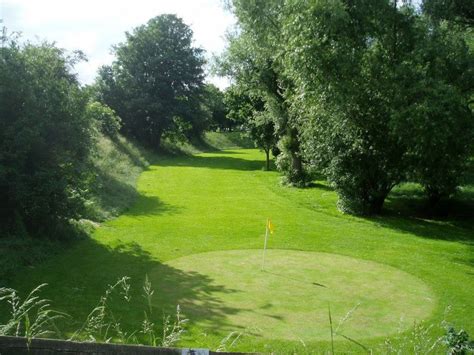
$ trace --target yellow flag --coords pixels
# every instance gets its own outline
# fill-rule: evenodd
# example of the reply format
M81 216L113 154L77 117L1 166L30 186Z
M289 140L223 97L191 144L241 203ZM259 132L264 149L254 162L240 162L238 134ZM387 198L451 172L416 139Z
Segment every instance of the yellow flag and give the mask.
M274 226L269 218L267 221L267 227L271 234L273 234L274 230Z

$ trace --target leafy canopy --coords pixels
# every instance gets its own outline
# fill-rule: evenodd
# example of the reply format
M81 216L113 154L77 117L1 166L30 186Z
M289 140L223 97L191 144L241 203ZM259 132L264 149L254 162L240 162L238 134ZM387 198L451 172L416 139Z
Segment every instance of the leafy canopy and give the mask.
M126 33L126 41L115 46L116 61L110 66L101 67L98 83L103 101L114 110L122 118L124 130L147 145L158 148L163 135L182 135L197 127L199 131L205 128L200 126L203 115L200 107L204 76L203 67L204 63L203 50L193 46L192 30L176 15L161 15L149 20L147 24L137 27L130 33Z

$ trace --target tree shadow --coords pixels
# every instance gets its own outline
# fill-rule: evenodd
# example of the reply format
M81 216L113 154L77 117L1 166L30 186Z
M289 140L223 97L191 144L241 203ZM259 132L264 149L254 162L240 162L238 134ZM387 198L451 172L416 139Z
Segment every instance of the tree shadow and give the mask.
M183 210L184 207L180 206L171 205L161 201L158 197L154 196L149 196L142 194L137 193L137 197L132 207L124 212L122 216L142 216L171 215L179 213Z
M388 228L405 233L409 233L419 237L430 239L451 241L455 241L474 246L474 235L472 227L472 222L462 221L458 221L454 219L446 219L442 220L430 219L425 219L420 217L408 216L404 216L394 211L389 211L385 210L380 216L361 217L383 228Z
M454 196L448 199L443 199L434 207L429 206L427 198L421 189L413 189L409 191L397 190L393 190L387 198L384 206L386 211L406 216L413 216L421 218L437 220L469 220L474 221L474 188L470 188L462 187Z
M116 137L111 139L117 149L122 153L130 158L134 165L138 166L144 169L149 166L149 162L153 157L147 152L142 148L140 146L138 142L134 142L133 146L129 144L124 140L118 137ZM133 147L140 147L139 150L133 149ZM141 155L142 154L146 157L142 157Z
M472 245L474 242L474 233L473 229L474 221L474 193L468 189L450 199L440 201L438 205L434 208L429 207L426 198L421 189L412 189L408 191L400 190L393 190L386 200L382 216L367 218L370 220L382 226L409 233L425 238L442 240L457 241Z
M333 192L335 190L329 186L321 183L314 181L310 183L306 186L301 188L304 189L308 188L311 189L316 189Z
M16 288L23 296L40 284L45 283L49 284L41 293L41 297L49 299L54 309L67 313L69 317L58 322L59 327L64 334L70 334L80 328L89 313L98 304L100 297L104 295L108 286L124 276L130 277L130 302L125 301L119 291L111 294L109 304L122 328L126 332L140 331L144 317L144 312L149 310L143 291L145 275L148 275L154 289L152 313L150 320L160 327L164 315L174 316L178 304L183 315L188 318L191 326L197 322L206 324L217 330L235 330L237 327L226 322L226 316L246 310L229 307L222 302L217 295L224 293L234 293L238 291L216 283L212 278L194 271L184 271L157 260L137 243L118 241L114 247L106 246L90 238L86 238L51 261L44 263L36 269L26 270L24 274L17 276L10 287ZM0 314L0 324L8 314L2 310Z
M98 168L96 170L96 179L93 186L94 196L94 201L103 211L107 211L111 215L117 215L126 210L134 200L136 200L139 195L134 186L120 181L118 180L107 172ZM92 214L89 218L103 220L104 216L95 216L94 213L100 214L100 212L94 211L89 212Z
M263 170L265 167L265 160L248 160L239 158L218 156L213 157L197 156L188 156L171 159L163 159L156 164L163 167L189 167L213 169L247 171L252 171Z
M135 187L131 185L118 180L104 171L98 170L96 181L96 192L94 195L94 202L98 205L100 210L93 208L86 214L86 217L95 220L103 220L111 216L116 216L120 214L131 216L149 216L163 214L172 214L179 213L183 207L172 206L161 201L158 197L145 195L137 191ZM106 211L106 215L101 211Z

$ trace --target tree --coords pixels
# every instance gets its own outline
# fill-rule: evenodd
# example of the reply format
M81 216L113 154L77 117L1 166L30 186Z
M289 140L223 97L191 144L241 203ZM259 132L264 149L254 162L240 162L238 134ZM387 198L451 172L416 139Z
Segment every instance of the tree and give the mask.
M227 118L228 110L225 104L224 99L224 94L219 88L212 84L206 84L204 90L204 105L208 111L210 116L209 127L212 130L217 130L230 131L234 125L234 121Z
M252 139L257 147L263 149L266 155L266 170L269 171L270 169L270 153L277 143L277 138L275 135L275 127L274 122L272 118L268 113L268 111L256 111L253 116L247 123L249 134Z
M221 73L233 77L236 83L254 96L261 97L265 103L266 117L273 117L275 134L281 142L280 146L285 156L284 164L279 164L277 159L277 166L284 176L286 182L292 185L299 186L305 185L309 179L301 152L299 125L294 114L289 111L291 102L287 99L291 96L293 85L291 78L286 76L281 58L284 51L284 44L281 40L281 15L286 6L284 1L261 2L234 0L230 7L238 19L239 31L229 38L229 45L227 51L221 60Z
M408 155L410 159L409 178L420 183L426 192L431 208L441 199L452 196L461 182L474 148L474 118L469 104L472 100L472 94L474 78L474 59L467 46L462 35L445 24L433 23L426 18L420 20L418 24L421 29L414 63L418 69L410 74L412 85L406 90L410 100L404 108L399 108L402 112L406 110L410 118L406 138L409 142L408 147Z
M471 0L424 0L422 3L422 8L425 13L436 19L441 19L451 21L462 26L471 27L474 25L474 7Z
M139 26L130 33L126 32L126 41L115 46L116 61L109 67L102 67L99 73L98 84L102 92L101 97L106 104L116 111L123 121L124 131L151 147L158 148L164 135L180 135L196 130L201 131L206 125L201 125L203 116L201 109L203 81L204 76L203 69L203 50L192 46L192 30L175 15L160 15L148 21L146 25Z
M95 121L99 130L104 134L112 138L116 137L121 127L121 120L111 108L97 101L89 102L86 108L86 113L89 117L91 121Z
M37 45L29 44L19 45L17 39L3 36L0 51L0 195L1 204L0 211L1 225L12 228L16 225L23 225L28 230L38 235L42 231L81 215L90 175L89 159L93 134L93 124L85 113L87 98L70 70L75 63L82 58L80 54L69 56L52 44L44 43Z
M256 146L264 150L266 157L266 170L270 170L270 153L277 143L278 139L275 133L275 126L273 118L265 108L265 102L261 97L247 94L236 85L233 85L226 90L225 101L229 111L228 116L235 122L240 122Z
M448 37L441 39L438 25L431 23L427 26L422 17L409 6L398 6L396 1L391 2L380 0L355 4L351 1L340 1L309 3L294 3L286 9L282 42L286 43L285 62L286 73L295 82L294 110L299 110L302 119L304 150L308 159L321 168L338 193L340 208L345 211L362 214L380 213L387 195L394 186L415 174L429 191L452 190L454 176L460 172L472 145L468 140L472 135L472 114L467 108L467 99L472 89L472 78L465 44L449 45ZM454 137L459 134L460 142L452 145Z
M234 125L245 127L246 123L250 120L256 111L260 111L264 109L264 103L260 97L255 96L251 96L240 87L234 84L227 88L224 95L224 102L228 111L227 118L232 121Z

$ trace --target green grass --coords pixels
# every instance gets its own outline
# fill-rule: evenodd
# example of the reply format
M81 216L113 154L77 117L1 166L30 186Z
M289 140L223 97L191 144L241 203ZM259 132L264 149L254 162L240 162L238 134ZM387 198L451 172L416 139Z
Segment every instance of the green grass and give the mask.
M119 135L113 140L103 135L99 135L91 158L95 175L93 179L84 219L76 222L71 225L60 225L56 227L54 236L49 235L45 238L33 237L26 231L23 225L19 224L14 235L0 235L0 286L7 283L11 278L15 277L18 269L24 266L32 267L37 264L70 247L71 242L87 233L91 226L117 216L133 204L138 195L136 188L137 181L142 171L148 167L148 161L151 157L149 153L135 145L124 137Z
M263 172L264 154L254 149L245 149L180 156L161 156L140 176L135 204L118 218L102 224L93 235L36 267L21 270L9 286L25 292L44 281L50 285L44 293L58 309L68 312L77 323L68 325L72 331L86 316L108 284L125 275L132 277L133 290L140 288L147 273L156 287L156 322L160 323L161 311L172 314L179 303L190 319L189 330L181 345L186 346L216 348L233 327L246 333L232 350L291 352L302 352L311 349L321 352L330 348L326 301L332 299L333 320L336 325L348 310L366 297L371 307L357 309L344 324L344 332L361 339L364 345L373 347L381 343L394 329L393 320L403 315L436 324L444 320L447 307L452 306L448 319L457 327L474 334L474 267L472 210L462 218L443 217L434 219L407 214L396 206L403 205L403 188L390 195L385 216L371 218L359 218L341 214L334 206L338 196L322 181L317 181L311 189L297 189L280 186L278 172ZM243 275L236 276L239 270L223 268L237 262L239 253L251 259L262 244L266 217L271 217L277 229L270 242L270 248L276 249L338 254L332 258L326 257L320 260L331 266L332 274L325 279L335 293L310 302L305 296L312 292L306 286L302 289L289 281L284 283L276 276L269 277L261 300L250 271L256 259L243 268ZM272 284L278 290L272 300L277 303L301 293L293 302L303 308L293 330L286 320L278 321L279 312L284 312L284 305L270 306L268 316L276 315L273 321L278 340L263 328L263 333L253 326L253 322L265 323L263 311L257 308L266 300L270 301ZM143 315L140 308L122 304L115 314L122 314L121 324L130 329L139 329ZM393 302L385 302L381 295L388 290L374 290L370 280L383 284L385 278L401 284ZM285 276L296 278L321 278L321 273L306 272L299 262ZM354 345L336 336L336 351L361 350ZM283 272L285 261L278 262L279 253L275 253L276 258L269 254L271 271ZM367 273L357 274L351 263L360 263L364 269L381 270L370 278ZM303 259L315 266L321 254L304 253ZM233 256L226 265L224 254L197 254L227 250ZM292 338L293 333L304 334L304 344ZM138 303L146 301L137 293L131 295ZM244 292L243 281L249 282L249 293ZM304 308L309 310L304 323ZM290 312L279 316L293 317ZM291 252L293 262L298 258Z
M255 146L251 139L243 132L237 131L231 132L206 132L201 139L193 139L193 142L173 142L166 138L162 144L162 150L167 154L184 155L182 154L190 155L213 151L215 152L223 150L246 148L254 148Z
M92 188L92 197L89 202L88 209L88 218L94 221L103 221L117 216L132 204L137 196L136 186L138 178L141 172L149 166L148 160L152 157L146 152L138 148L124 137L119 135L113 140L105 136L99 136L93 156L93 162L96 176Z
M200 253L172 260L168 265L187 274L197 273L209 279L215 287L212 294L226 309L225 320L219 324L220 331L245 330L246 326L267 339L279 339L309 342L315 340L329 340L328 323L328 304L332 305L332 316L339 320L352 310L352 315L347 324L341 324L339 331L352 338L362 339L379 336L386 336L411 327L414 321L430 317L435 302L434 296L428 286L418 279L407 273L386 265L334 254L275 249L267 250L265 265L262 271L262 250L245 249ZM206 319L207 310L200 307L200 297L190 301L186 308L188 316L202 327L217 330L211 319ZM163 294L163 298L172 299L176 296L174 280L163 280L159 268L149 274L150 279Z

